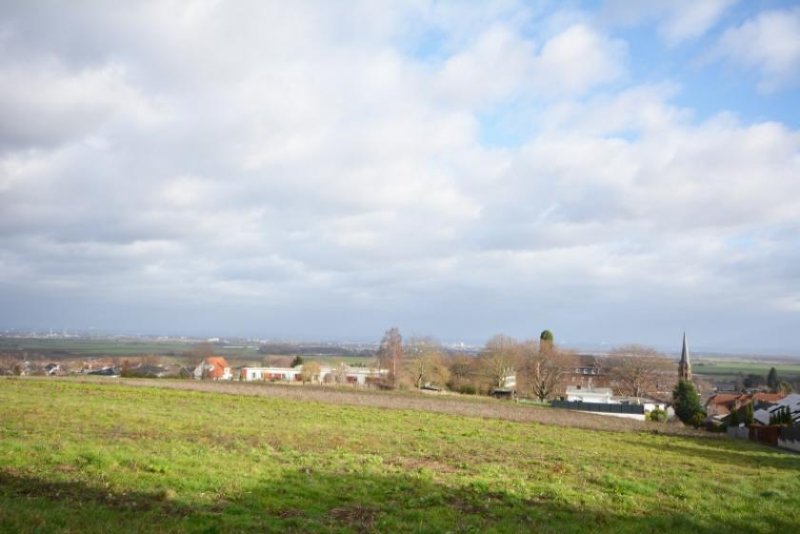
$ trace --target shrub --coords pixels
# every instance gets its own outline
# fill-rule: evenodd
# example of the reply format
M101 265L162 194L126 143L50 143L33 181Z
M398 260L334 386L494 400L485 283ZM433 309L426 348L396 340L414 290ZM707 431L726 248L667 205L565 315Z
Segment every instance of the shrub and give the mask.
M696 428L699 428L703 423L705 418L705 414L702 412L698 412L693 415L690 421L690 424Z
M737 426L741 423L738 410L734 409L730 414L728 420L729 425L732 426Z
M683 423L698 426L702 423L705 415L700 404L699 398L693 383L686 380L680 380L673 391L673 397L675 413Z

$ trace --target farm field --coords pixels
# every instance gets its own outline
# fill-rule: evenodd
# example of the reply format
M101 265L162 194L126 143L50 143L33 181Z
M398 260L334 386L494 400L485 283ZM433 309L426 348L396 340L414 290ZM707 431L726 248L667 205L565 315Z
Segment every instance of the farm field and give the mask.
M266 395L145 387L126 383L0 378L0 532L231 532L235 531L378 532L644 532L790 532L795 528L800 497L800 457L750 443L724 439L657 434L632 425L625 431L599 431L464 414L500 404L473 400L463 403L464 415L374 406L389 394L364 395L357 406L327 401L321 396L300 397L303 388L276 388L300 393ZM554 412L544 408L519 407L524 410Z
M80 339L14 338L0 338L0 350L28 351L41 354L43 358L58 359L71 358L116 357L154 355L172 358L182 361L185 353L193 348L198 343L177 341L141 341L129 339ZM235 346L226 346L215 347L215 352L239 364L259 364L267 354L260 353L257 345ZM373 358L360 356L344 355L314 355L305 357L309 361L313 360L321 363L344 362L350 364L359 363L368 364Z
M779 362L773 363L766 361L762 362L756 361L716 360L704 360L694 362L693 367L694 374L718 377L734 377L740 373L746 375L751 373L760 375L766 377L771 367L775 367L779 375L783 378L787 378L800 376L800 363L795 363Z
M0 350L9 349L44 352L45 353L78 356L119 356L149 354L179 354L190 349L192 344L173 341L169 342L99 339L63 339L27 338L0 338Z

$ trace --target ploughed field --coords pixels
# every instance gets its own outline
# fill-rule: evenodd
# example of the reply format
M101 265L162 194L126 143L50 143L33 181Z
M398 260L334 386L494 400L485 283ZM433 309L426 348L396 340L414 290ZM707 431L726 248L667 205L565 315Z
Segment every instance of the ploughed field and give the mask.
M324 396L261 395L189 390L70 380L0 379L0 532L183 532L285 531L306 532L620 532L663 531L686 532L793 532L797 529L800 506L800 456L741 441L655 433L646 425L618 431L565 427L494 415L484 402L464 401L462 411L429 409L405 409L367 401L382 394L366 395L360 404L328 402ZM548 409L526 406L513 408L543 412Z

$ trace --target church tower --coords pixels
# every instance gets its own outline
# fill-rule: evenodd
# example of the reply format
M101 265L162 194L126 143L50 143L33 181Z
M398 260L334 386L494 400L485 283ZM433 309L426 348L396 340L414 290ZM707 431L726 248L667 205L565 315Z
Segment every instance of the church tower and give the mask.
M684 331L683 340L682 351L679 366L679 380L691 380L691 366L689 352L685 333Z

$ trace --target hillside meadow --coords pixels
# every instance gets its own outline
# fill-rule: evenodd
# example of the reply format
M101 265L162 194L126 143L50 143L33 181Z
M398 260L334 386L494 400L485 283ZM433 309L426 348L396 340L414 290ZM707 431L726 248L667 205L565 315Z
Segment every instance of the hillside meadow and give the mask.
M0 532L227 532L244 531L329 532L737 532L794 532L800 508L800 457L750 443L714 438L662 434L649 431L601 431L501 418L327 402L322 398L248 395L66 380L8 379L0 379Z

